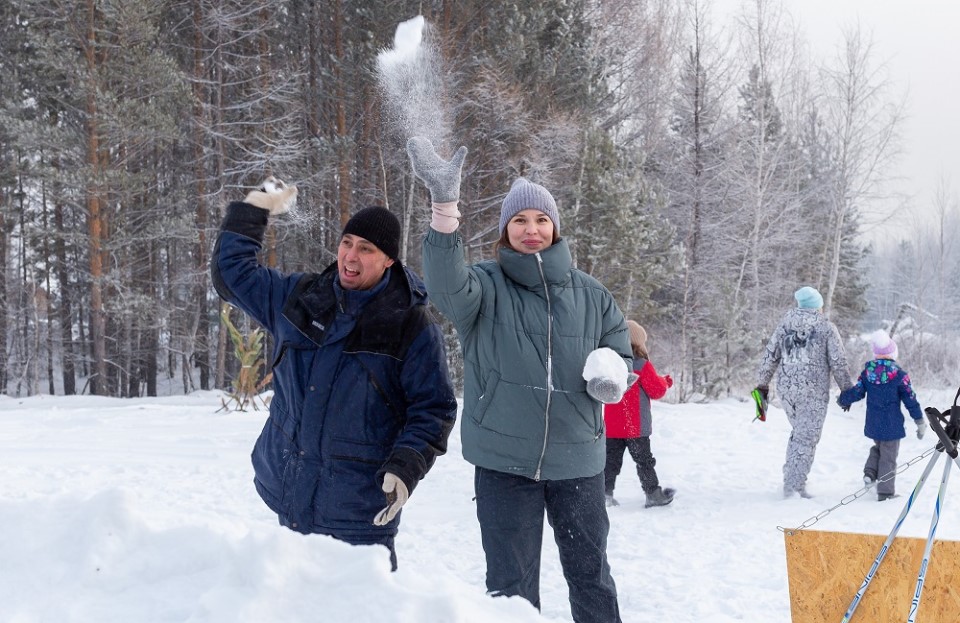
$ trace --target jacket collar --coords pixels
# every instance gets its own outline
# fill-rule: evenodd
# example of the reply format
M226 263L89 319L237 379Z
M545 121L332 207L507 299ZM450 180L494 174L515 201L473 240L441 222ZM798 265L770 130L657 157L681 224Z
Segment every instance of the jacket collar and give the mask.
M335 297L339 303L341 312L354 316L358 314L368 302L385 290L390 280L391 271L388 268L384 273L380 281L371 288L363 290L351 290L343 288L340 282L339 275L339 271L335 272L334 278L332 284Z
M543 275L549 285L563 285L570 280L572 265L572 257L566 240L560 239L545 250L532 254L524 254L505 247L500 248L498 254L499 263L503 272L512 280L528 288L534 289L542 286L543 282L538 261L538 255L542 263Z
M379 315L385 310L403 311L412 304L423 303L427 297L422 281L399 262L395 262L388 270L389 275L384 277L378 285L368 291L343 291L337 282L337 266L335 262L319 274L306 274L288 298L282 314L305 335L318 344L322 344L324 335L332 322L337 308L338 295L343 292L351 292L345 299L358 305L371 307L370 314L360 314L359 325L380 322ZM353 307L348 311L356 311Z

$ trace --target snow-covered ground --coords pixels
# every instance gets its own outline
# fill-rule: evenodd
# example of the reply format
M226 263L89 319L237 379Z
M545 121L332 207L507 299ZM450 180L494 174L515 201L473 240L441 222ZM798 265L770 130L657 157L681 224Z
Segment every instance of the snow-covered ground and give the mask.
M545 536L541 615L521 599L492 599L484 594L484 563L472 499L472 468L461 457L458 430L453 431L450 449L416 491L405 510L398 540L399 571L391 574L385 551L377 547L354 548L325 537L300 535L280 527L254 491L249 454L266 412L223 413L218 392L202 392L187 396L126 400L91 397L0 397L0 622L117 623L412 622L422 623L571 621L566 590L549 527ZM765 423L753 422L749 403L728 400L709 404L654 403L654 451L662 484L679 489L669 507L643 509L643 495L628 456L615 493L622 505L611 509L610 559L625 623L652 621L715 623L733 621L790 621L790 606L783 535L777 526L795 527L861 487L861 468L870 442L862 436L863 401L846 413L832 406L808 487L815 498L783 500L780 494L781 467L789 426L775 405ZM815 528L887 535L927 462L925 458L897 478L901 498L880 504L869 494L826 515ZM903 536L926 537L941 469L937 468L900 531ZM960 500L948 493L937 537L960 539ZM900 464L934 446L933 435L917 441L911 424L901 448ZM920 391L921 405L946 409L956 390Z

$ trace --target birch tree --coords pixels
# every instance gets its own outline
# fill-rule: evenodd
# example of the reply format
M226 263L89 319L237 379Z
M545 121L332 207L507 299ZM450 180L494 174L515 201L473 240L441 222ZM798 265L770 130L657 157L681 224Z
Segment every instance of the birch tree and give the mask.
M834 65L823 67L820 72L820 81L823 89L819 108L822 114L836 169L830 194L831 206L831 238L825 264L824 312L829 314L837 294L838 278L843 267L843 248L857 235L856 222L860 214L872 203L884 198L885 179L899 150L899 130L903 115L903 104L892 100L888 94L890 86L879 65L875 65L872 42L857 26L845 31L843 43Z
M687 4L686 22L688 46L680 73L678 92L675 96L671 124L673 135L671 152L665 156L665 184L670 196L669 215L678 230L678 241L683 251L682 265L675 289L679 348L682 371L678 378L680 399L685 400L695 395L710 395L720 374L717 369L722 364L715 359L715 347L723 341L716 329L725 310L712 305L712 301L727 287L715 268L726 263L712 253L730 253L727 245L711 246L725 238L716 230L727 223L721 215L725 198L726 154L729 146L732 123L724 109L725 90L730 87L729 69L720 40L709 23L709 4L695 0Z

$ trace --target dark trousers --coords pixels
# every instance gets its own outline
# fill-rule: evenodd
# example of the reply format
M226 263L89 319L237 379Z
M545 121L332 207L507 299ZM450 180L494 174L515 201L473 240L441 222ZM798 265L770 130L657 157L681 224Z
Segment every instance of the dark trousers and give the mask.
M606 438L606 460L604 473L605 489L606 494L612 494L615 487L615 481L621 470L624 457L624 449L628 450L635 463L643 491L648 494L656 490L660 484L655 470L656 460L652 454L649 436L627 439Z
M495 596L522 596L540 609L539 582L544 511L555 536L564 577L568 585L572 618L577 623L620 623L620 618L615 584L611 575L606 553L609 524L605 504L602 473L594 477L551 481L540 481L477 467L475 473L477 512L487 567L486 585L488 593Z

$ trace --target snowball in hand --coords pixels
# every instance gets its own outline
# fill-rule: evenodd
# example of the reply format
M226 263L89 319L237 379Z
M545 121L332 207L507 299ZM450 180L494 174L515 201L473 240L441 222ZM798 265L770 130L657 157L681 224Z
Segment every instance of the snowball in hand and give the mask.
M621 394L626 391L630 384L628 379L630 372L623 358L610 348L602 347L591 352L586 360L583 372L583 378L588 381L598 377L612 380L618 384Z

